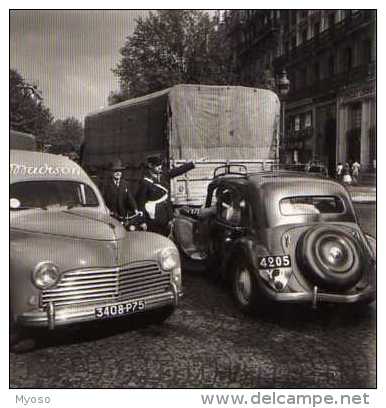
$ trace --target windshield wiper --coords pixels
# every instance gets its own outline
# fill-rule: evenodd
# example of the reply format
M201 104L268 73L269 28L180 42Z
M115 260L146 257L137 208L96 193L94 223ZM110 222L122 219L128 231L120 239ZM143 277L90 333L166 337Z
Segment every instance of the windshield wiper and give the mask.
M20 206L16 208L11 208L11 210L19 210L34 209L38 208L46 211L49 209L45 206Z
M81 208L88 207L93 207L93 205L89 204L86 203L86 204L78 202L70 202L65 204L66 208L67 209L71 209L75 207L83 207Z

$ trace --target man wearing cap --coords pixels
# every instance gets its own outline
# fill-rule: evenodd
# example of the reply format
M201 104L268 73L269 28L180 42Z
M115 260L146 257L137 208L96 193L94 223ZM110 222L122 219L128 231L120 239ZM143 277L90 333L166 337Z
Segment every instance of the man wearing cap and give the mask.
M125 169L120 159L116 159L113 163L110 169L111 173L104 187L104 197L107 206L115 217L120 218L125 218L129 214L137 212L137 205L131 193L127 183L122 177L123 170Z
M185 173L195 167L193 162L189 162L172 169L163 169L161 159L155 155L147 159L147 167L141 184L138 191L137 196L138 207L143 211L146 216L149 230L160 234L167 235L169 231L169 223L173 217L173 210L169 195L169 180L177 176Z

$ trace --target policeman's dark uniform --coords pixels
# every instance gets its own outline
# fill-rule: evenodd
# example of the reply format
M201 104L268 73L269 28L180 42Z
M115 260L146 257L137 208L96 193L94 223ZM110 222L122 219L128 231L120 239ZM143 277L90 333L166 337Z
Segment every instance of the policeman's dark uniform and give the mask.
M161 160L157 157L152 157L147 160L149 167L145 173L136 197L139 209L145 214L149 230L155 232L162 234L167 235L169 228L169 223L173 217L173 209L169 194L169 180L187 172L195 167L193 162L189 162L173 169L163 169L159 175L152 171L153 167L161 165Z
M121 177L119 181L115 180L112 175L107 181L104 187L104 195L105 201L107 206L114 215L115 216L123 218L129 214L134 213L137 209L137 205L135 200L133 196L130 191L129 187L126 181ZM110 168L112 173L119 171L121 173L124 169L119 160Z

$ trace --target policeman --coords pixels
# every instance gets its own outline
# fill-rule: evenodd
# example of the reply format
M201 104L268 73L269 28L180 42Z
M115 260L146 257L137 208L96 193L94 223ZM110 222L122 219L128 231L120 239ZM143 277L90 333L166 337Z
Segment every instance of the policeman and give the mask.
M125 169L120 159L116 159L113 163L110 169L111 173L110 177L108 178L103 190L106 204L112 213L117 218L122 219L133 213L137 213L137 204L131 193L127 183L122 177L123 170Z
M173 210L169 195L169 183L170 179L187 172L195 167L193 162L189 162L172 169L163 169L161 158L154 156L147 158L147 167L138 191L137 196L138 207L143 211L146 216L149 230L155 232L165 235L169 234L169 226L173 216Z

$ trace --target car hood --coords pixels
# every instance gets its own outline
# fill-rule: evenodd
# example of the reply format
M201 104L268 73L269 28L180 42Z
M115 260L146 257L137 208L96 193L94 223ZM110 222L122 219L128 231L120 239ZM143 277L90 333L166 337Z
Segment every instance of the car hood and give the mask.
M74 209L68 210L63 209L57 210L45 210L39 209L19 211L11 214L11 228L17 230L22 230L28 232L45 234L82 239L88 239L108 241L115 241L124 238L127 233L121 224L106 213L89 209Z
M11 230L10 250L11 270L16 274L24 274L31 271L35 265L42 261L50 261L56 264L60 271L89 268L109 268L123 265L138 261L151 260L158 260L158 252L166 247L175 247L172 241L158 234L147 232L126 232L125 237L118 240L105 241L92 239L76 239L66 236L56 236L19 230Z

